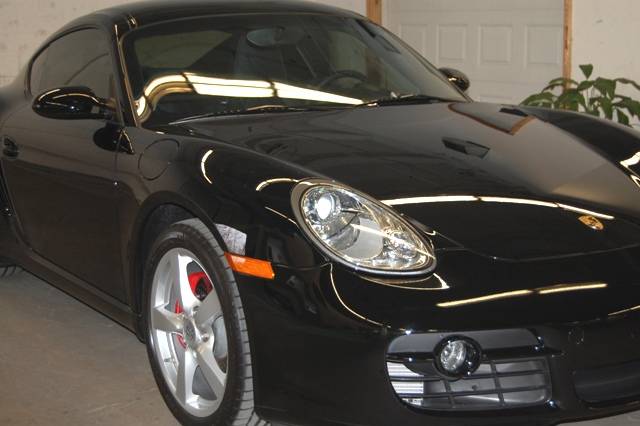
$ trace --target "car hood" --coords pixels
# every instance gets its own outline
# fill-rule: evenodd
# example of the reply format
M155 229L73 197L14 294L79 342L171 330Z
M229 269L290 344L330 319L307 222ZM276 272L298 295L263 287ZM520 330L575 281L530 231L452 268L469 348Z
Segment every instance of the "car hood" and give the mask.
M287 162L315 175L337 180L376 197L449 240L448 244L457 245L486 256L517 260L558 257L612 250L640 244L640 188L630 177L630 172L586 141L514 107L473 102L402 106L368 107L322 112L285 113L203 119L181 124L193 135L233 144Z

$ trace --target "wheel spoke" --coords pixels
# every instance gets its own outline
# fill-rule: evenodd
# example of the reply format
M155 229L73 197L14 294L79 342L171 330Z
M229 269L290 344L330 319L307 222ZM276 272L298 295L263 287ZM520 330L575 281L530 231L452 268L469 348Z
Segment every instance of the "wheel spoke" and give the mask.
M193 389L193 381L197 363L190 351L185 351L184 356L178 367L176 382L176 397L184 404L188 404L194 396L192 389Z
M168 333L182 333L183 321L180 315L169 311L161 306L153 309L152 314L153 314L152 323L154 328L161 331Z
M213 322L212 328L214 339L214 357L217 359L226 358L228 355L228 344L225 325L224 318L220 317Z
M211 344L202 344L196 353L197 361L201 369L207 382L216 396L218 400L221 400L224 394L226 378L226 374L221 370L213 354L213 349Z
M200 303L193 293L189 281L187 269L188 264L193 260L187 256L176 254L171 260L171 274L178 290L178 296L182 309L186 312L191 312L194 306Z
M198 310L195 316L195 320L200 327L210 326L214 321L222 315L222 310L219 299L216 293L213 289L202 302L198 308Z
M211 290L210 281L198 282L198 288L192 289L189 272L193 272L200 280L205 270L196 255L184 247L176 247L167 251L159 261L155 271L149 306L147 313L153 341L151 346L166 381L176 402L190 414L199 418L208 416L217 411L224 396L228 369L227 346L224 318L220 301L214 289L203 297L202 290Z

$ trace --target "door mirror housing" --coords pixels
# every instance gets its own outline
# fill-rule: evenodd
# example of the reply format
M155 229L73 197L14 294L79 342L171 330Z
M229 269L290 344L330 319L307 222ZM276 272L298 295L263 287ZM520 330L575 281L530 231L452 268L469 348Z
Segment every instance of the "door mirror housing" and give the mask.
M48 118L59 119L112 119L115 113L115 108L106 100L97 97L92 90L86 87L78 86L80 87L65 87L49 90L37 96L33 104L33 110L38 114Z
M458 87L461 91L465 92L469 89L470 85L470 80L466 74L456 69L450 68L440 68L440 72L452 83Z

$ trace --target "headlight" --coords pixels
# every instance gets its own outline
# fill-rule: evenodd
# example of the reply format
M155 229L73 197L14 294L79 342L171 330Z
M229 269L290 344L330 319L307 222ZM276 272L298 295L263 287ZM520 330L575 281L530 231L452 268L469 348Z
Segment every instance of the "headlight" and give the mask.
M371 198L354 190L337 184L319 180L310 180L299 183L292 191L292 204L296 217L302 228L331 258L358 270L376 273L391 273L418 274L430 271L435 265L435 258L431 244L424 239L401 217L390 208Z

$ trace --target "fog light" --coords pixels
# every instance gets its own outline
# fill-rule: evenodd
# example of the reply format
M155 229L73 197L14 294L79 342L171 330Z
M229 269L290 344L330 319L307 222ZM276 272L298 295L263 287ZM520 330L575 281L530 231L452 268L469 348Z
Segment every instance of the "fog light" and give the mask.
M474 341L468 338L459 336L451 336L442 341L435 349L435 362L438 369L441 373L449 377L458 378L472 374L480 367L481 353L479 345Z

